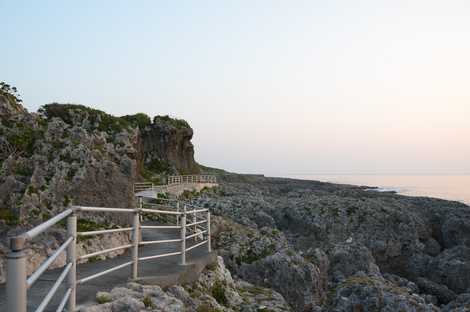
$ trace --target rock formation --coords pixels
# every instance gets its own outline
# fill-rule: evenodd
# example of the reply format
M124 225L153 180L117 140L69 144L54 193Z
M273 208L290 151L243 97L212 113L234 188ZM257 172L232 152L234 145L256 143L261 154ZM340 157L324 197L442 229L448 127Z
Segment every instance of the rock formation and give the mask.
M279 292L296 311L436 311L459 307L463 312L470 292L470 251L469 247L470 207L460 203L436 199L404 196L370 191L363 187L297 180L231 175L225 177L219 190L206 192L194 201L198 205L209 208L213 213L234 220L239 225L223 225L224 231L215 231L215 243L232 273L258 285L269 287Z

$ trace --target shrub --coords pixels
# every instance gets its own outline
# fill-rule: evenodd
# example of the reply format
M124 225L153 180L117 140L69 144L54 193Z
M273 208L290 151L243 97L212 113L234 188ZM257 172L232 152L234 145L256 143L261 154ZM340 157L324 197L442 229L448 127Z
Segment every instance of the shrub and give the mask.
M1 83L0 81L0 95L2 95L6 97L9 101L10 103L14 104L21 103L22 101L16 87L10 85L2 81Z
M99 304L102 304L107 303L112 301L110 294L106 292L98 292L96 296L96 299Z
M19 218L10 211L9 209L1 208L0 211L0 220L4 220L7 225L18 225L19 223Z
M191 128L189 125L185 120L181 119L173 118L167 115L163 115L165 116L155 116L153 122L156 124L165 124L173 127L177 129L181 129L186 128L190 129Z
M96 129L110 133L115 133L120 132L125 129L129 129L131 126L127 120L122 118L113 116L99 110L90 108L83 105L51 103L43 106L38 111L48 119L56 117L61 119L68 124L74 124L73 114L71 114L71 111L81 114L83 119L87 116L91 124L97 124Z
M149 116L143 113L136 113L138 114L130 115L126 115L119 118L121 118L125 120L131 125L134 127L139 127L137 128L143 129L151 124L151 120Z
M155 306L152 301L151 297L147 296L143 299L143 302L146 308L151 308L151 309L155 308Z
M222 282L218 281L216 282L215 282L211 290L211 293L214 298L220 304L225 305L228 303L228 299L227 299L224 286Z

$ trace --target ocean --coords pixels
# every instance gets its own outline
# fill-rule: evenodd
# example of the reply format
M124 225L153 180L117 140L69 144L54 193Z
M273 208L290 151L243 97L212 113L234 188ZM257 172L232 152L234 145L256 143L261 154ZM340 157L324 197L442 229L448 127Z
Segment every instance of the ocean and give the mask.
M411 196L423 196L432 197L463 202L470 205L470 175L305 175L297 174L285 176L289 178L313 180L336 183L359 185L380 187L380 190L389 191L395 191L400 194Z

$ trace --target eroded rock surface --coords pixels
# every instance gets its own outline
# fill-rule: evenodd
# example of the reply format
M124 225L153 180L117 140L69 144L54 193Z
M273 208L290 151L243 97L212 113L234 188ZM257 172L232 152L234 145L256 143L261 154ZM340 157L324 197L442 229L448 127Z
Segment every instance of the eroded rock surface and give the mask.
M230 272L226 269L222 258L218 257L217 262L204 270L196 282L186 285L177 285L164 290L157 286L140 285L132 282L125 287L114 288L110 293L101 292L97 294L97 301L102 303L83 308L82 312L135 312L139 311L178 312L214 312L218 311L231 312L235 311L250 312L272 311L270 312L292 311L281 295L270 289L255 286L244 281L233 279Z

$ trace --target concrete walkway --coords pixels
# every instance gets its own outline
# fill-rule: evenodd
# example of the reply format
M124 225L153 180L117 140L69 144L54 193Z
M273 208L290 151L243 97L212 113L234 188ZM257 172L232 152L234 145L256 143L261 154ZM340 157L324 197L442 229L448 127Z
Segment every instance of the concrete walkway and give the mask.
M166 257L143 261L139 262L139 277L144 277L145 281L163 286L170 285L185 279L189 271L194 271L196 266L201 270L213 256L207 252L207 243L186 253L187 266L179 265L180 259L179 255ZM97 278L78 286L77 293L77 308L81 305L95 302L96 291L108 291L117 286L124 286L130 279L131 265L121 269ZM54 269L44 273L28 292L28 311L34 311L52 286L63 269ZM92 263L78 264L77 269L77 280L94 274L126 262L130 261L130 249L126 254L113 258ZM142 229L142 241L176 239L180 237L180 230L168 229ZM159 244L139 246L139 257L180 251L180 243ZM45 311L55 311L66 290L66 285L63 283ZM6 303L6 294L5 285L0 285L0 311L5 311ZM187 248L194 244L194 239L188 239ZM199 272L190 272L194 275Z

